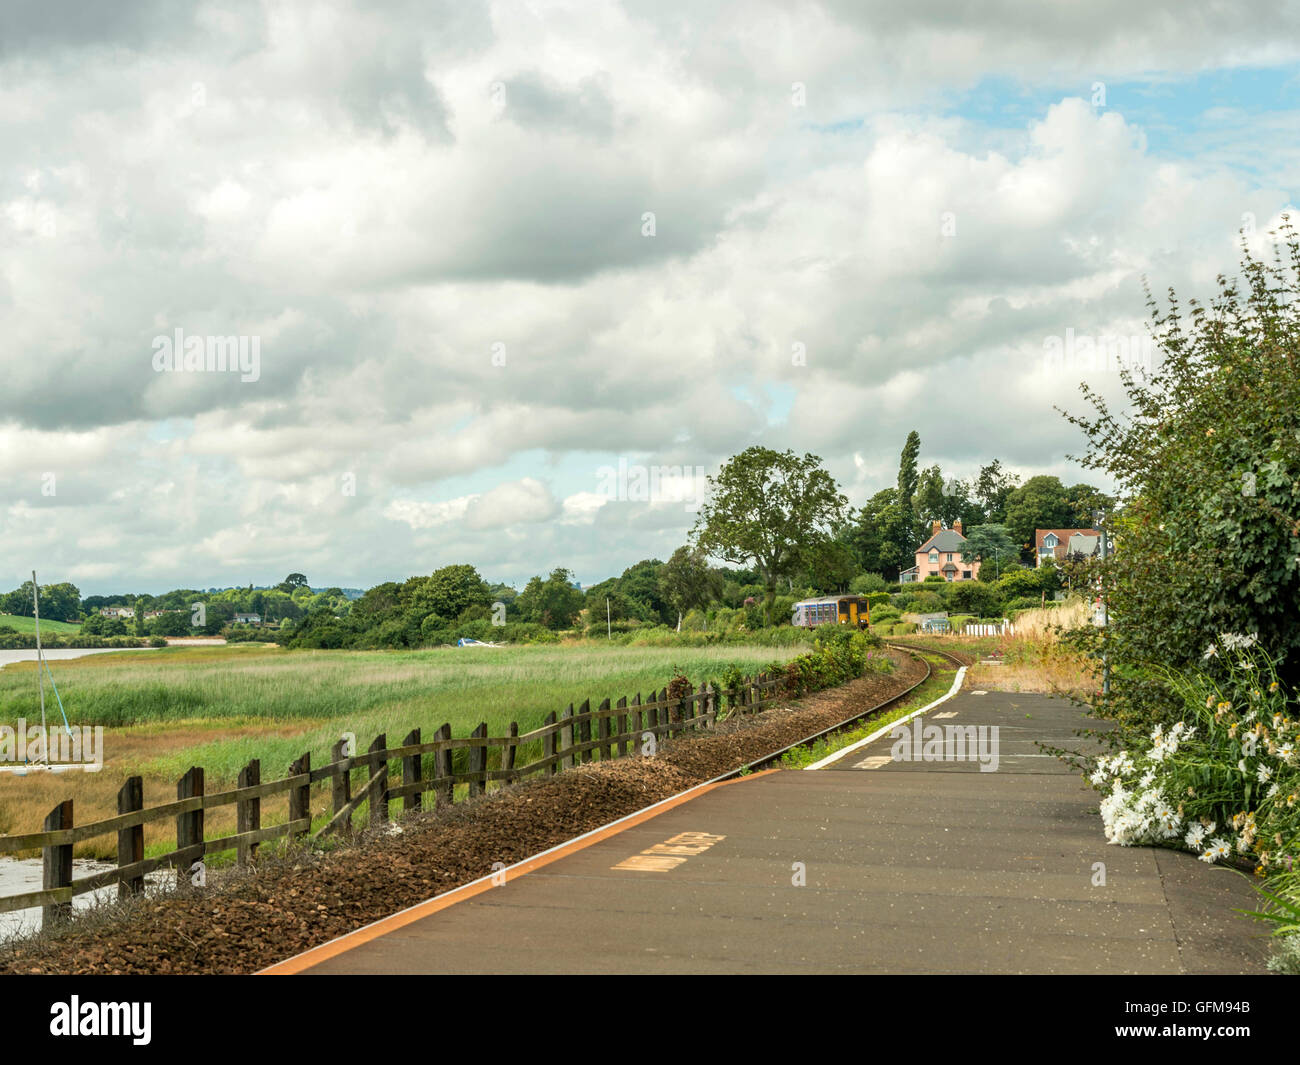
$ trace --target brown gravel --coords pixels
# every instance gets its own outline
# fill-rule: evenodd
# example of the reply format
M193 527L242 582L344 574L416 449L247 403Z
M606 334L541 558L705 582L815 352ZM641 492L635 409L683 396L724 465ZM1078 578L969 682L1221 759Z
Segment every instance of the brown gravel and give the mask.
M662 745L658 756L597 763L520 784L445 811L414 816L396 823L400 831L369 835L325 853L309 852L262 862L256 872L212 875L208 889L136 900L77 921L61 932L13 945L0 952L0 973L125 974L250 973L421 901L488 874L496 861L510 865L866 711L922 679L925 665L899 654L897 671L888 677L872 676L721 725L708 733Z

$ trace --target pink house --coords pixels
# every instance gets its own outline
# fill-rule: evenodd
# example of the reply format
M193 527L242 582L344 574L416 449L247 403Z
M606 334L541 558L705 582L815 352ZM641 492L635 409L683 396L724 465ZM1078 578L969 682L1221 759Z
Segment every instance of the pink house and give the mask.
M962 556L967 549L969 542L962 532L962 523L959 518L950 529L944 529L937 519L932 524L931 536L916 550L916 566L900 573L900 583L924 581L927 576L937 575L948 581L978 580L980 563L977 559L964 560Z

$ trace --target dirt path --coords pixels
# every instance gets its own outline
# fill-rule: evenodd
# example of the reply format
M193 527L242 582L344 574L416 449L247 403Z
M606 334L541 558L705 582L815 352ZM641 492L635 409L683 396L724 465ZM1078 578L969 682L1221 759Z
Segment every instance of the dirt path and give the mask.
M658 756L591 764L503 790L483 799L397 822L395 830L323 854L303 851L295 859L263 862L257 873L211 879L208 889L134 901L116 913L82 919L57 935L17 944L0 953L0 973L248 973L491 872L496 861L509 865L779 749L866 710L922 679L925 665L899 655L897 672L885 677L873 675L742 720L725 722L709 734L663 745Z

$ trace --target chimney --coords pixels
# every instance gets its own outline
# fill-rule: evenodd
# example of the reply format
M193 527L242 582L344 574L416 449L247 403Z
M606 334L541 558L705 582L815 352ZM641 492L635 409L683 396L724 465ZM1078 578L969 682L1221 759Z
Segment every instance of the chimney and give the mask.
M931 535L937 535L941 530L941 520L935 519L932 523L932 530Z
M963 527L961 519L956 519L953 524L953 529L957 534L962 535L963 531Z

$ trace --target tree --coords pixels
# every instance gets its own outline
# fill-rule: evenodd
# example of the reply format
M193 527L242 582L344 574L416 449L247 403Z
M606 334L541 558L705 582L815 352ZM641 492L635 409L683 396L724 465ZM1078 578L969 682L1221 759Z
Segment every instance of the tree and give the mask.
M1002 523L1005 519L1005 508L1006 498L1019 482L1017 477L1004 471L999 460L995 459L990 463L982 468L974 484L974 497L984 512L982 521L989 523Z
M519 609L525 620L537 622L551 629L564 629L570 627L583 607L583 596L581 591L573 586L572 574L565 568L555 568L545 580L539 576L533 576L517 599Z
M1002 610L1002 599L991 585L982 582L966 581L952 583L949 591L948 602L949 611L956 613L972 614L978 617L995 617Z
M677 631L680 631L682 616L688 611L695 608L704 608L721 594L722 586L721 574L709 566L707 557L702 550L686 545L677 549L666 563L659 569L659 592L664 601L670 604L677 613Z
M944 483L939 465L932 465L924 470L919 477L915 496L913 500L913 507L919 519L927 523L937 519L942 520L942 513L945 508Z
M307 579L302 573L291 573L277 586L278 590L282 591L292 596L295 590L299 588L308 588L308 583Z
M1113 497L1088 484L1082 483L1065 488L1067 501L1074 512L1071 524L1062 527L1077 528L1092 528L1097 520L1098 512L1106 513L1114 508L1115 502Z
M892 488L880 491L859 510L853 523L841 537L853 549L859 569L880 574L890 582L896 581L900 571L909 568L914 564L916 547L922 542L924 528L910 506L905 507L899 503L897 490Z
M1006 498L1006 527L1024 550L1026 544L1032 552L1036 528L1074 528L1075 511L1064 486L1058 477L1045 475L1032 477L1023 485L1011 491Z
M1019 557L1020 546L1011 536L1005 525L997 524L984 524L963 531L968 542L962 556L964 562L970 562L979 557L981 561L979 576L981 581L997 580L1000 576L1003 566Z
M1116 483L1122 506L1108 521L1116 549L1104 566L1109 626L1090 641L1098 655L1104 643L1112 670L1111 694L1099 708L1135 731L1178 711L1179 703L1158 679L1161 669L1222 668L1201 659L1211 641L1223 633L1257 636L1260 647L1277 661L1280 683L1289 688L1300 683L1300 455L1300 242L1289 218L1284 218L1272 264L1255 259L1243 242L1240 279L1219 278L1217 295L1206 305L1193 299L1186 310L1171 290L1164 311L1147 291L1159 356L1145 372L1120 371L1129 410L1117 413L1085 383L1080 388L1093 410L1086 416L1065 416L1088 437L1084 467L1104 471Z
M711 496L702 506L691 534L693 542L712 557L738 564L753 563L765 588L764 618L770 626L780 577L790 578L809 566L832 537L832 530L845 523L847 501L817 455L807 454L800 458L791 451L779 452L756 445L731 458L709 482Z
M900 463L897 487L899 504L904 507L911 507L918 483L917 462L921 444L919 433L914 430L909 433L900 457Z
M431 613L450 622L455 620L467 609L473 606L487 606L490 601L490 592L487 584L472 565L459 564L446 566L434 571L430 577L413 579L409 593L409 606L422 619Z

